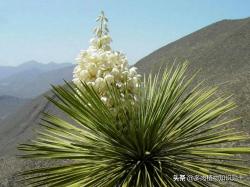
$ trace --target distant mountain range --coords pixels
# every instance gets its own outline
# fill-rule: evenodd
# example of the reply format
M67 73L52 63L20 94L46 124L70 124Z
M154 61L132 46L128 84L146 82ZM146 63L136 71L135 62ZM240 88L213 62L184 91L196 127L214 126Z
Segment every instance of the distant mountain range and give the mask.
M67 80L71 80L72 76L73 64L67 63L63 63L59 64L51 62L47 64L39 63L35 61L30 61L15 67L0 67L0 95L8 95L21 98L33 98L41 94L46 91L50 89L50 84L55 84L55 85L63 83L63 79Z
M68 66L71 64L69 63L59 63L51 62L46 64L37 62L38 61L32 60L23 63L17 66L0 66L0 80L8 77L17 73L18 73L29 70L38 70L41 72L52 71L50 70L58 69L63 67Z
M63 83L63 79L67 80L71 80L72 76L73 64L67 63L62 63L60 64L52 62L46 64L40 63L36 61L29 61L20 65L12 67L10 66L0 66L0 122L8 116L14 112L20 107L29 101L33 98L45 92L50 89L50 83L55 85Z
M190 60L190 70L187 74L192 75L196 70L201 69L201 73L197 77L197 81L205 80L207 85L219 85L221 89L220 95L229 95L233 94L233 98L239 106L235 111L229 114L233 116L240 116L243 118L235 124L235 127L244 131L249 132L250 116L250 32L250 18L238 20L225 20L215 23L193 33L159 49L142 59L135 65L141 73L145 74L158 72L161 66L171 65L175 58L180 64L185 60ZM0 129L0 156L10 156L16 154L16 145L23 142L34 136L33 128L38 128L38 123L42 112L51 112L58 115L63 116L58 110L41 95L28 103L13 114L1 122ZM20 168L10 169L5 173L5 178L11 178L16 171L21 169ZM67 72L65 71L68 76L72 76L72 71ZM26 163L22 162L19 167L24 167ZM46 95L53 96L51 92L47 92ZM4 158L8 164L8 159ZM1 163L0 168L1 171Z

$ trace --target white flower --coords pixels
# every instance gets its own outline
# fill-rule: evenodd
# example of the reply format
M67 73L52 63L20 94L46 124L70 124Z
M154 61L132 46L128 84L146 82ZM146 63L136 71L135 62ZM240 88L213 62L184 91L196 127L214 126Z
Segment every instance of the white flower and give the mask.
M136 88L138 87L140 76L136 71L136 67L129 68L127 59L125 55L117 51L113 51L110 46L112 39L108 34L107 30L100 30L101 28L99 30L95 37L90 40L90 45L87 50L82 50L76 60L78 64L74 69L73 74L73 82L79 86L81 86L81 81L93 86L98 93L101 97L104 102L111 106L112 106L112 102L110 97L107 92L108 88L106 87L112 83L113 83L121 90L121 94L127 87L126 86L127 82L129 87L129 92L133 99L136 92Z
M103 92L106 86L106 84L103 78L98 77L95 81L95 85L96 89L102 92L102 90Z
M79 78L74 78L73 81L73 83L77 85L81 84L81 83Z
M129 69L129 75L132 77L137 75L137 71L136 73L137 68L135 67L133 67Z
M89 74L87 70L82 70L80 73L80 78L79 76L80 80L85 81L89 79Z
M81 70L82 69L78 66L76 66L73 71L74 74L78 74Z
M101 99L103 102L107 102L107 97L101 97Z
M122 72L123 79L127 79L129 74L129 71L126 70Z
M112 75L116 78L118 78L120 73L121 72L117 69L119 68L114 67L111 72Z
M96 65L94 63L90 63L88 66L88 71L91 76L96 76L97 70L98 70Z
M134 87L138 87L139 81L137 77L133 77L132 81L134 86Z
M133 89L137 87L138 81L136 77L133 78L129 80L128 81L128 85L129 89Z
M108 75L105 75L104 80L109 84L113 83L114 81L114 76L110 74L106 74Z

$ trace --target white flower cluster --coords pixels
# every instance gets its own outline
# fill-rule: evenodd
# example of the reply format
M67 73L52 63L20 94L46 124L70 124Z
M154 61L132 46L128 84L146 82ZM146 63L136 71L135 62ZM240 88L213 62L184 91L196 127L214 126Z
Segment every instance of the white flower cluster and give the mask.
M107 32L103 32L103 34L97 36L90 40L90 45L88 49L80 52L80 54L76 60L78 64L75 68L73 74L73 81L76 85L81 86L81 81L93 86L100 95L103 101L108 101L109 97L107 94L107 85L111 84L116 85L120 90L122 94L125 89L131 94L135 94L140 78L140 76L137 72L135 67L129 68L127 60L124 54L116 51L111 50L110 44L112 40L111 39Z

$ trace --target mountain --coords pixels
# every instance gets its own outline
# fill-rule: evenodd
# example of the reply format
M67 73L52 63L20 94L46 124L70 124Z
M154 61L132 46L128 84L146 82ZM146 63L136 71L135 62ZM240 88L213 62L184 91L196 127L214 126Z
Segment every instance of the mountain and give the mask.
M54 109L48 101L44 98L44 94L38 97L25 104L10 116L6 119L0 122L0 186L15 186L22 187L29 186L24 184L19 184L21 183L16 181L21 178L16 179L15 175L17 172L25 170L29 168L34 168L38 165L40 166L44 165L44 161L39 164L35 161L23 160L15 158L16 150L17 141L23 142L30 138L34 137L34 128L38 128L37 124L39 123L39 119L43 111L50 110L51 113ZM46 93L45 95L51 95L51 93Z
M140 60L136 65L142 72L148 73L152 70L157 72L161 65L171 63L176 59L180 62L186 60L190 61L192 69L202 69L202 73L206 73L205 77L211 79L211 77L217 79L217 80L222 78L221 74L230 74L244 71L246 67L249 67L250 55L249 48L250 50L250 34L249 30L250 26L250 17L245 19L237 20L224 20L213 24L199 30L186 36L157 50Z
M17 69L13 67L7 66L0 66L0 80L7 77L12 75L16 73L17 71Z
M8 77L20 72L34 69L38 70L43 71L43 72L60 68L71 65L69 64L71 63L57 63L51 62L46 64L37 62L37 61L32 60L23 63L17 66L0 66L0 80Z
M176 57L178 62L182 62L186 59L190 61L190 70L187 74L192 75L196 70L201 69L201 73L198 74L197 81L205 80L207 85L219 85L222 91L218 94L229 95L233 94L233 98L239 107L229 115L243 117L235 125L236 128L249 132L250 114L249 115L250 107L250 18L238 20L224 20L208 26L163 47L150 54L135 64L141 73L158 72L160 67L172 64ZM40 164L35 164L30 161L17 160L12 156L16 154L16 147L20 142L24 142L35 135L31 129L38 128L38 123L42 112L51 112L61 116L65 116L57 111L54 106L50 103L41 95L30 102L10 116L1 122L0 129L0 155L4 164L0 165L1 176L5 184L12 184L13 178L16 172L24 169L31 168ZM45 95L53 96L49 91ZM15 163L15 168L11 167Z
M12 113L17 110L20 106L29 100L24 98L34 97L48 90L49 88L49 82L56 84L61 84L63 77L69 78L62 73L62 76L57 79L55 78L53 79L51 75L51 71L56 71L53 73L57 73L59 69L62 69L62 72L65 70L62 68L73 66L69 63L63 63L59 64L52 62L45 64L32 60L17 66L0 66L0 120L2 120ZM36 79L35 81L41 82L39 88L34 88L35 83L31 80ZM45 80L49 77L51 79L46 82Z
M39 121L41 113L48 110L48 111L52 112L54 109L51 105L44 97L46 95L51 96L51 92L48 92L36 98L25 104L10 116L5 119L6 120L1 121L0 130L0 152L1 156L4 155L10 155L14 153L16 153L14 147L17 142L16 141L16 140L21 141L25 141L26 138L30 138L33 134L32 129Z
M135 64L142 73L157 72L161 66L165 66L171 64L175 61L180 62L187 60L190 62L190 70L189 75L192 75L195 71L200 70L196 80L205 80L207 85L212 85L219 86L222 91L221 94L225 95L229 95L233 94L233 98L239 107L230 115L241 116L242 120L237 125L237 127L247 132L250 132L250 83L250 18L235 20L223 20L208 26L186 36L157 50L145 57Z
M45 72L42 72L38 70L26 71L19 73L5 79L0 80L0 95L6 95L6 94L17 97L26 98L33 98L45 92L50 89L50 84L56 85L58 84L62 84L64 79L67 80L72 80L72 76L73 66L67 66L69 67L65 67Z
M23 99L11 96L6 95L2 95L1 97L0 95L0 124L2 119L3 120L9 115L13 113L19 109L17 108L19 108L29 101L28 99Z
M31 69L39 69L40 71L44 71L44 72L58 69L68 66L72 65L70 64L72 63L60 63L50 62L46 64L37 62L37 61L32 60L27 62L20 64L17 68L22 71L24 70Z
M50 88L50 84L59 84L63 83L63 79L68 80L72 80L72 75L73 65L68 63L60 64L53 63L43 64L34 61L30 61L20 65L17 67L18 71L10 76L0 79L0 95L9 95L17 97L26 98L33 98L41 94L46 91Z

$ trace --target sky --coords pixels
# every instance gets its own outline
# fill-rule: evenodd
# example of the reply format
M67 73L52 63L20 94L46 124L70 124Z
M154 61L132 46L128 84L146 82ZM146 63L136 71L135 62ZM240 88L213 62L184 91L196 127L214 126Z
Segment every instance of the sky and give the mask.
M109 19L109 26L110 34L113 40L112 46L114 50L118 50L126 54L131 65L157 49L205 26L224 19L238 19L250 17L250 0L145 0L0 0L0 66L17 65L30 60L35 60L43 63L47 63L52 61L57 63L70 62L74 63L79 51L88 47L89 43L89 39L93 36L92 31L95 26L95 20L102 9Z

